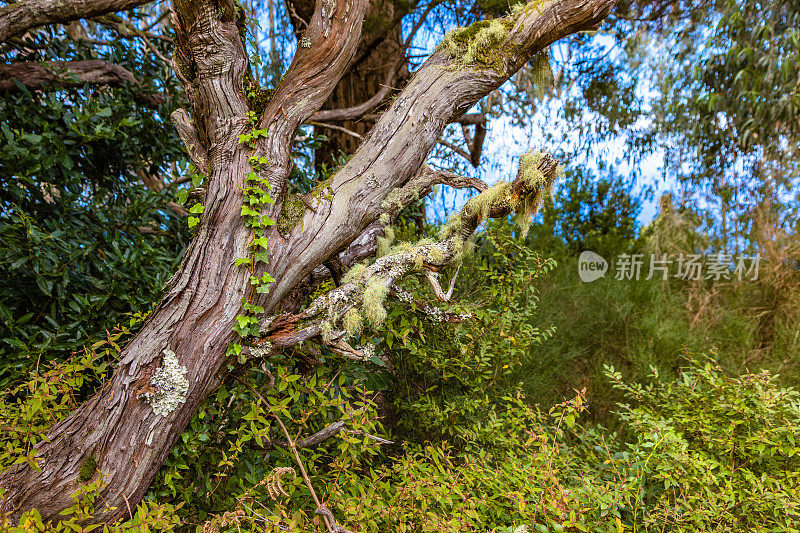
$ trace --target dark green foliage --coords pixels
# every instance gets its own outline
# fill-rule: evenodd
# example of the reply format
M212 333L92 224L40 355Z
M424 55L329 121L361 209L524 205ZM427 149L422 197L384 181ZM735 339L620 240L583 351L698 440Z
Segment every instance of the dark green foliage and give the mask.
M757 530L764 525L789 532L798 512L792 508L800 479L794 436L800 424L796 394L781 389L768 373L730 378L708 359L681 360L678 344L699 334L685 324L665 337L665 328L682 322L653 312L660 306L675 314L680 291L670 293L657 283L632 283L614 288L609 281L582 285L579 290L564 281L558 269L539 279L550 267L501 226L478 236L475 254L466 256L460 270L458 305L431 302L427 288L408 282L417 304L396 303L379 334L354 340L354 345L376 344L376 358L362 363L304 349L233 377L205 403L173 450L142 508L156 516L170 508L183 529L203 526L247 530L263 527L264 522L304 531L320 527L310 495L300 476L274 470L297 467L276 421L278 416L298 442L337 420L345 422L345 430L315 448L299 450L312 484L340 522L363 531L517 531L523 525L538 531L562 530L617 531L635 528L685 532ZM607 396L605 420L621 427L623 438L589 422L601 403L592 393L542 409L533 404L547 398L522 394L521 390L552 388L552 369L561 369L566 384L580 388L581 361L551 356L565 346L564 333L579 342L595 339L581 355L610 377L617 392ZM12 421L35 411L40 419L58 397L83 383L48 372L40 376L27 401L2 404L4 417ZM649 362L664 370L649 387L629 385L614 371L601 366L621 352L637 358L624 365L633 375L644 375ZM450 311L471 313L471 319L459 325L430 320L422 302ZM42 419L35 432L17 436L8 446L28 448L52 422ZM558 287L570 286L577 304L590 304L588 287L597 305L577 315ZM98 356L87 350L85 360L72 368L75 377L91 373ZM555 320L554 305L571 321L555 331L537 329ZM614 420L612 397L629 402ZM57 420L71 408L68 403L55 410ZM395 445L377 444L374 437L391 439ZM274 492L277 475L284 494ZM535 295L544 282L541 303ZM106 351L115 351L116 335ZM550 392L555 399L568 390ZM87 498L97 487L85 487ZM53 392L52 378L62 387Z
M105 48L103 58L134 71L142 86L111 90L90 87L32 93L25 90L0 98L0 135L3 147L0 153L0 282L4 288L0 302L0 390L40 360L65 357L91 339L103 338L127 313L148 311L180 260L188 235L185 220L166 205L174 200L175 188L154 188L145 178L167 183L179 177L178 168L185 166L182 146L172 125L164 121L172 105L169 97L158 111L142 106L133 93L143 90L175 94L175 82L152 57L133 47ZM65 36L38 34L34 37L47 45L5 60L74 59L93 58L87 46Z
M438 441L443 439L455 443L471 439L462 429L480 417L516 384L509 381L509 375L553 333L537 319L537 280L556 265L551 261L541 259L512 237L509 226L502 226L482 235L476 245L476 252L465 257L459 275L457 292L452 305L430 304L457 315L464 315L461 323L452 324L439 321L419 303L394 306L383 328L383 338L376 348L390 359L392 369L387 377L393 385L384 393L394 406L393 425L406 439ZM406 288L413 291L417 302L430 301L428 285L412 283Z

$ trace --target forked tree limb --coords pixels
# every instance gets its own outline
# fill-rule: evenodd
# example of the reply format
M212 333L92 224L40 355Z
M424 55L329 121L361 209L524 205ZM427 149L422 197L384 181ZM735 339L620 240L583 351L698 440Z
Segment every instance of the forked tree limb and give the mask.
M394 284L406 276L420 274L427 276L456 261L462 252L464 243L486 218L502 218L514 213L524 213L531 209L531 201L538 206L547 190L551 189L560 172L558 162L548 153L536 156L529 152L522 158L536 158L536 173L525 172L525 163L521 160L517 176L512 183L501 182L469 200L457 216L457 222L448 224L443 238L437 242L425 240L410 248L395 252L380 258L349 282L315 299L304 312L291 316L274 316L267 319L262 326L264 335L249 352L252 357L266 357L273 353L315 338L343 355L350 357L359 353L342 340L347 334L343 325L346 314L352 309L361 309L368 316L367 303L363 299L370 285L376 283L384 287L386 295L393 291L403 300L409 297ZM448 300L454 288L452 283L446 295L439 286L436 296L442 300ZM435 308L430 308L433 320L442 320Z
M314 208L308 210L287 239L270 239L270 261L266 271L280 273L280 279L258 303L269 311L290 291L320 264L344 248L385 211L393 190L404 187L420 171L425 159L449 123L462 117L478 100L503 83L535 54L560 38L578 31L596 26L608 14L615 0L551 0L530 4L507 22L511 27L502 42L497 44L498 61L491 67L476 65L463 66L441 47L428 59L381 117L358 150L332 178L330 185L315 200ZM278 95L270 104L278 105Z
M319 2L303 35L292 62L262 114L258 127L265 132L256 145L256 151L269 159L270 165L266 172L277 200L275 210L279 209L285 190L291 163L291 145L298 127L312 116L325 102L346 70L359 43L363 18L368 6L367 0L346 0L335 2Z
M45 25L59 23L65 23L75 20L94 17L110 13L128 10L141 5L149 3L150 0L21 0L0 8L0 43L4 42L10 38L21 34L30 29Z

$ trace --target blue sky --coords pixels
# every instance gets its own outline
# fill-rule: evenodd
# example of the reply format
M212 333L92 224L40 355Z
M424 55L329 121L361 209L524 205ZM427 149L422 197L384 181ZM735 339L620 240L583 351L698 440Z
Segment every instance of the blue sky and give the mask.
M531 149L541 149L557 152L572 153L579 142L579 132L568 131L557 118L562 115L563 101L554 96L537 107L525 127L515 125L512 117L502 117L490 120L483 155L484 161L478 169L468 168L470 174L479 177L491 185L501 180L511 180L516 173L519 156ZM581 167L591 170L595 176L603 176L604 171L599 168L597 162L601 160L622 176L637 175L631 195L642 197L642 210L638 220L643 227L657 215L658 198L662 192L675 192L677 185L676 180L665 175L663 168L663 151L659 149L632 164L626 154L626 136L624 132L612 139L591 145L590 151L565 162L567 169ZM441 221L454 210L461 207L470 194L447 187L441 187L436 197L428 202L427 214L430 221ZM646 80L640 80L636 93L650 101L657 93ZM598 44L613 53L613 40L610 36L598 34L593 37L593 44ZM590 111L585 111L584 123L590 128L595 117ZM649 119L641 119L633 128L643 129L649 126ZM565 57L556 43L550 53L556 57ZM434 40L429 35L423 41L432 51ZM652 187L654 194L647 196L642 194L644 187ZM508 81L502 88L510 89L512 82ZM653 45L653 53L658 53L657 47Z

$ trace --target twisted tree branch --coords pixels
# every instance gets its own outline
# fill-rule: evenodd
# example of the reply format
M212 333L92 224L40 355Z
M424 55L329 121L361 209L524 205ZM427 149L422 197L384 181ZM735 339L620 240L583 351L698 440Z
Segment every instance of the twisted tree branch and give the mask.
M503 218L514 212L528 212L532 203L539 204L560 174L559 164L549 153L537 155L529 153L522 158L516 179L511 183L501 182L468 201L454 222L445 227L443 238L437 242L425 239L411 248L382 257L349 282L314 300L305 311L295 315L271 317L262 325L263 337L254 344L260 348L250 351L252 356L263 357L310 339L321 337L321 341L340 353L347 352L357 355L362 353L341 342L346 334L341 325L346 313L362 305L362 298L369 284L376 283L385 288L386 295L392 292L402 300L407 300L409 296L403 291L395 287L396 282L410 274L436 272L458 259L465 242L486 218ZM452 293L452 284L446 295L440 288L438 297L446 301ZM426 180L438 173L431 171L422 174L421 180ZM437 320L444 320L432 307L429 313ZM535 170L526 165L526 161L536 161Z
M164 94L146 92L145 88L132 72L122 67L103 60L77 60L75 61L51 61L33 62L23 61L0 66L0 91L7 91L11 92L19 90L15 80L30 90L40 90L48 85L52 85L64 88L75 87L80 87L86 84L101 85L112 87L121 87L128 84L136 88L135 98L149 107L157 108L166 101Z
M0 8L0 42L4 42L10 38L21 34L30 29L49 24L64 23L83 18L90 18L115 12L128 10L146 3L150 0L22 0Z

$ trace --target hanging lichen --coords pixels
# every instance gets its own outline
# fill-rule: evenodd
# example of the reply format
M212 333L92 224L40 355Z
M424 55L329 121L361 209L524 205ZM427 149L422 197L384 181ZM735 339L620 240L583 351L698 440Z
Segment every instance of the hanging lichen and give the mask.
M345 284L349 283L361 277L365 272L367 268L367 265L363 263L359 263L352 266L345 274L342 279L342 282Z
M386 226L383 231L384 231L384 236L376 238L377 246L376 257L381 257L387 254L391 246L395 239L395 234L393 228L390 226Z
M387 312L384 306L384 303L388 294L388 286L384 279L377 276L372 276L368 281L362 297L363 308L365 317L373 329L377 329L383 322L387 316Z
M507 202L510 194L511 184L507 182L501 181L492 187L472 198L465 204L464 210L471 215L477 214L479 218L478 223L488 218L492 207L499 207L505 201Z
M553 86L554 80L554 76L551 65L548 50L543 50L536 54L530 61L530 69L534 94L537 99L541 99L549 89Z
M428 261L432 263L442 263L445 259L445 255L441 248L437 246L432 246L429 250L427 256Z
M331 342L333 337L333 331L334 329L332 324L327 319L321 323L320 328L320 334L322 338L323 342L327 344Z
M438 236L440 240L444 240L449 238L454 235L458 234L461 230L462 226L462 221L460 213L456 213L449 216L445 224L441 227L439 231Z
M343 326L348 336L353 337L360 335L363 330L363 317L357 308L353 307L346 312L343 321Z
M544 156L543 152L537 151L530 151L520 157L520 163L518 177L524 181L527 189L536 192L527 196L522 200L522 204L516 208L516 224L520 229L521 236L524 238L528 233L532 219L541 204L545 194L549 194L555 180L548 181L546 177L539 168ZM556 169L555 178L557 179L563 176L563 167L559 164Z

